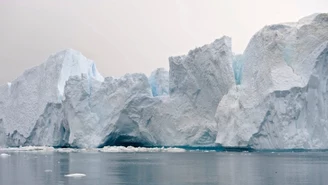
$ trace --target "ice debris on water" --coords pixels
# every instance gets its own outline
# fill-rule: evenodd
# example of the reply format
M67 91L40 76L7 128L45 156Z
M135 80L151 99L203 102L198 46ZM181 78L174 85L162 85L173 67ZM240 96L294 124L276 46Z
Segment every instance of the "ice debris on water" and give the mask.
M65 177L79 178L87 176L85 175L87 174L79 173L74 173L70 174L66 174Z

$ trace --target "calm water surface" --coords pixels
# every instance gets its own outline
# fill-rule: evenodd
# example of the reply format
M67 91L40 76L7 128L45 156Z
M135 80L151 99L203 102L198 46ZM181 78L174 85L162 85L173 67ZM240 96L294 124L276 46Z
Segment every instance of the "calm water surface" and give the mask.
M0 157L0 185L47 185L58 184L81 185L111 184L162 185L212 185L216 184L223 185L285 185L301 185L305 184L310 185L328 184L328 153L321 152L313 153L306 152L296 153L234 153L224 152L220 153L210 152L211 153L199 152L169 153L102 153L98 152L90 153L67 153L51 152L47 153L37 152L12 152L8 158ZM87 177L75 178L65 177L65 175L72 173L84 173Z

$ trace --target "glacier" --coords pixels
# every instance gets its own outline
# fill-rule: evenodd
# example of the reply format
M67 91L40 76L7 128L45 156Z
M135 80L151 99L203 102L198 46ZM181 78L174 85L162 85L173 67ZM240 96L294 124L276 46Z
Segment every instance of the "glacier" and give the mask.
M247 147L257 149L328 149L328 67L328 14L321 13L305 17L294 23L285 23L266 26L253 36L243 54L233 54L231 47L231 38L224 36L209 44L190 50L188 54L169 58L169 71L162 68L154 70L149 77L141 73L127 74L121 77L103 77L98 71L94 62L86 58L79 52L72 49L63 50L52 55L42 64L27 70L15 80L0 86L0 147L38 146L91 148L111 146L133 146L137 147L158 146L204 146Z

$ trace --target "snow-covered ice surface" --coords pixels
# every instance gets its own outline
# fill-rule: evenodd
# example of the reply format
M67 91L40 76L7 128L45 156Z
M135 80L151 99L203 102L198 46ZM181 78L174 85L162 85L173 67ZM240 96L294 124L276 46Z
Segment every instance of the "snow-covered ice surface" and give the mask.
M267 26L254 35L243 55L233 55L231 48L231 39L225 36L209 44L192 50L186 55L169 58L170 70L157 69L148 78L143 74L127 74L119 78L102 77L97 70L95 64L80 53L70 49L62 51L51 56L42 64L26 71L14 81L0 86L0 146L7 147L32 146L48 146L48 149L41 147L41 151L73 152L77 149L55 149L51 147L66 147L93 148L102 147L103 152L118 151L122 152L151 150L141 148L103 147L108 146L211 146L217 144L232 147L251 147L259 149L282 149L293 148L316 149L328 148L328 131L327 74L328 14L316 14L302 19L296 23L286 23ZM168 151L167 148L152 148L152 150ZM20 150L30 150L24 147ZM85 151L99 151L89 149Z

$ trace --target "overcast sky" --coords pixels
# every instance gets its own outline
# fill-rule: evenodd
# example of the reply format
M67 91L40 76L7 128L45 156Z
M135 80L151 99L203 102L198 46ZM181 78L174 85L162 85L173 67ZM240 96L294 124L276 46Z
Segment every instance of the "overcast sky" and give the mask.
M100 72L105 76L119 76L126 73L141 72L148 74L156 68L161 67L168 68L168 57L185 54L191 49L207 44L224 35L232 37L232 45L234 53L242 53L253 34L264 26L275 23L296 21L300 18L318 12L328 12L328 0L197 0L0 0L0 84L14 79L26 69L41 63L51 54L66 48L72 48L80 51L87 57L95 61Z

